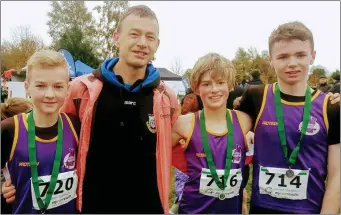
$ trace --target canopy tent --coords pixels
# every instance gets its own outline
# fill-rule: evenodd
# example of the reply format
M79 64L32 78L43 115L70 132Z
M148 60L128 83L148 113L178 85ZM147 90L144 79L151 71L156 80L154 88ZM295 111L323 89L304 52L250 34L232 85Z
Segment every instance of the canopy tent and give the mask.
M91 72L95 69L91 67L84 63L79 60L78 60L75 62L76 74L77 77L85 74L91 73Z
M160 72L161 80L176 81L181 81L182 79L182 77L178 75L173 73L165 68L158 68Z

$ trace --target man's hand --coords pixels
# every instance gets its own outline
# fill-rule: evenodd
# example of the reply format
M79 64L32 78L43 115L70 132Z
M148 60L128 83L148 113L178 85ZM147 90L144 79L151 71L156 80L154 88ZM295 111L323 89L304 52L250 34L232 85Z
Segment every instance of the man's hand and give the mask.
M336 104L334 103L340 102L340 94L338 93L332 94L334 93L329 92L328 94L330 97L331 104Z
M9 179L4 182L6 183L3 183L2 188L2 192L3 196L6 200L7 203L12 203L15 199L15 195L16 191L14 186L12 184L11 179Z
M240 102L242 97L237 97L233 102L233 108L235 109L239 107L240 106Z

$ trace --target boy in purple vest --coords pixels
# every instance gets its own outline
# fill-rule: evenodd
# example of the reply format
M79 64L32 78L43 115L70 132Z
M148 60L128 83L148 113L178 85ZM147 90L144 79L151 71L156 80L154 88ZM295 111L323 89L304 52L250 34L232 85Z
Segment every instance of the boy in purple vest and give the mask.
M75 202L78 179L76 171L76 156L78 137L79 123L76 117L58 112L63 104L68 89L69 81L68 65L64 58L60 53L53 51L38 51L28 60L27 67L27 74L25 84L26 90L30 96L33 106L32 112L19 114L1 121L1 168L3 168L8 161L8 168L12 182L16 189L16 197L12 209L12 213L23 213L27 214L46 213L76 213L76 207Z
M299 22L291 22L279 26L269 37L269 44L270 62L277 75L277 83L261 86L251 86L243 96L239 109L252 117L255 127L253 173L253 181L250 213L262 214L267 213L303 213L310 214L314 213L333 214L337 213L340 207L340 103L332 104L327 95L320 91L311 89L307 83L309 67L315 60L314 42L312 32L303 24Z
M235 70L231 62L219 54L211 53L199 59L194 66L191 76L191 86L194 92L200 96L203 102L204 109L198 112L180 116L173 127L172 135L174 146L178 143L180 139L185 139L185 154L187 165L187 173L189 177L184 186L183 192L179 207L179 214L197 214L204 213L208 214L212 213L221 214L242 214L243 188L241 185L247 148L245 139L245 135L251 128L251 119L245 114L238 111L226 109L226 104L228 96L234 85L235 75Z

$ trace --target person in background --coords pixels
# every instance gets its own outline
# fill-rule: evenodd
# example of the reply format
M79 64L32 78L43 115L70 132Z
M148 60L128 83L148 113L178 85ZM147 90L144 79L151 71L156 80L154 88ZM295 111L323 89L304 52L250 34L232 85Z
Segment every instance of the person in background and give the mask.
M4 103L1 103L1 121L7 118L13 117L15 115L22 113L28 113L32 108L32 104L29 100L21 98L14 97L9 99ZM6 199L1 196L1 213L4 214L8 214L12 213L12 204L8 204L6 203ZM8 171L9 170L5 167L1 172L1 184L5 182L5 178L9 178L9 174L5 176L5 175Z
M318 83L317 89L325 93L326 93L330 90L332 86L331 85L327 83L327 77L324 75L323 75L319 77L319 85Z
M251 74L252 80L251 80L247 83L250 85L262 85L263 83L260 79L260 71L257 69L256 69L252 71Z
M248 85L247 81L245 80L247 79L243 79L241 85L242 88L246 88Z
M334 76L333 77L333 81L334 81L333 85L329 90L328 92L330 92L334 94L335 93L340 93L340 75L338 74Z

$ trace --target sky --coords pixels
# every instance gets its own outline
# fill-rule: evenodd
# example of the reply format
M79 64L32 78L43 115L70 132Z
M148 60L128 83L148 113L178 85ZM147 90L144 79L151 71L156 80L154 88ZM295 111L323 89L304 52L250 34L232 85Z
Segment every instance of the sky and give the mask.
M230 59L234 57L238 47L248 48L251 46L260 51L268 49L268 37L277 26L286 22L295 21L300 21L313 31L315 47L317 53L314 65L323 65L330 73L340 68L340 2L312 1L286 1L273 2L267 1L252 2L242 1L238 2L226 1L165 1L130 1L130 5L146 4L156 13L160 27L160 45L154 63L155 67L162 67L170 69L176 58L180 59L181 67L185 70L192 67L198 58L210 52L216 52ZM48 28L46 24L48 20L47 13L51 9L49 1L1 1L1 40L11 38L11 29L21 25L29 25L33 33L41 37L48 45L52 39L47 35ZM86 4L90 12L99 2L87 1Z

